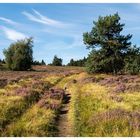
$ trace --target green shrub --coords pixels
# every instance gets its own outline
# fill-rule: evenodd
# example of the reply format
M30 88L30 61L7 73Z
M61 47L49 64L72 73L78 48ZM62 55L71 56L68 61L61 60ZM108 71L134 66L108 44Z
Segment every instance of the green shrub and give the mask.
M56 66L62 66L62 61L64 61L60 58L58 58L55 54L53 61L51 65Z
M133 74L138 74L140 71L140 54L138 49L138 52L133 52L133 55L128 55L125 59L125 67L124 68L126 73Z
M5 59L7 67L11 70L27 70L31 68L31 66L33 59L32 53L33 53L32 49L33 45L33 41L32 38L27 38L29 39L19 40L16 42L11 44L9 48L6 51L6 49L3 51L5 56Z

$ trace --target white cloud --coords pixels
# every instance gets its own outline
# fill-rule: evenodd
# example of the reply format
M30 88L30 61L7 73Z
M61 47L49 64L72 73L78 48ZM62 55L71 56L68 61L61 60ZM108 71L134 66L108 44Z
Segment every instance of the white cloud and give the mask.
M16 41L17 40L26 38L27 36L24 34L15 30L2 26L3 27L1 27L4 33L9 40Z
M36 10L33 9L34 15L30 13L25 11L21 13L24 15L30 20L33 21L43 24L55 27L65 27L69 25L70 24L64 23L63 22L48 18L48 17L43 15Z
M17 25L18 23L10 19L2 17L0 17L0 20L12 25Z

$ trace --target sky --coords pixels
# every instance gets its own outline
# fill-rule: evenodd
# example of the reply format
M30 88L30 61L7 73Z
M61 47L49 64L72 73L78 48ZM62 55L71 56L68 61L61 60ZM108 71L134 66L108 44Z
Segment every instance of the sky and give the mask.
M33 53L34 60L40 61L43 59L47 64L52 62L54 55L62 58L64 64L67 64L70 60L72 58L76 60L83 58L88 56L89 52L83 42L83 33L91 31L93 25L93 21L97 21L98 17L113 14L117 12L121 18L121 23L126 23L122 34L129 34L129 33L133 35L132 39L132 43L140 46L140 4L118 4L120 3L112 4L98 4L94 3L90 4L91 3L85 4L63 4L59 3L53 4L49 3L39 4L35 3L31 4L13 4L15 3L3 4L1 2L0 7L0 58L4 60L3 50L9 47L9 45L17 40L26 38L27 37L33 37L34 42Z

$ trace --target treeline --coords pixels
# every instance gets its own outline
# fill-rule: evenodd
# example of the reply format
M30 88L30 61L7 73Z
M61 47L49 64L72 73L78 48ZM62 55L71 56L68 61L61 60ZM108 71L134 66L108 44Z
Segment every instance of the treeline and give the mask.
M87 72L92 73L103 73L122 74L126 73L131 74L136 74L140 73L140 47L132 44L131 40L132 36L131 34L125 35L122 34L123 29L125 25L120 22L120 17L117 12L116 14L112 15L108 15L104 17L100 16L97 21L94 21L93 24L92 30L83 34L83 41L86 46L90 51L90 52L87 58L85 58L78 60L71 59L67 66L86 66ZM32 64L33 65L45 65L45 63L43 59L41 62L37 61L33 61L33 39L31 38L25 38L27 39L19 40L16 42L11 44L9 48L4 50L5 59L4 62L5 62L8 69L13 70L26 70L31 69ZM55 55L51 64L48 65L57 66L63 66L63 59L58 57Z
M54 66L62 66L63 59L57 57L57 55L55 55L53 59L52 63L51 63L47 65Z
M20 40L19 40L11 44L8 49L4 49L3 54L4 52L5 58L5 60L0 60L0 64L5 64L6 62L6 67L11 70L18 70L16 71L21 70L19 71L26 70L30 70L32 65L46 65L45 61L43 60L40 62L36 60L34 62L33 57L33 38L28 38ZM52 65L62 65L62 59L61 62L57 64L57 58L58 57L54 58Z
M3 59L4 60L0 59L0 64L5 64L5 60Z
M83 57L85 58L77 60L71 59L70 62L66 65L69 66L75 66L84 67L86 63L87 59L88 58Z
M45 61L43 60L40 62L36 60L32 62L32 65L46 65Z
M5 58L5 60L0 60L0 64L5 63L6 63L6 67L11 70L21 71L26 70L30 70L32 65L46 65L45 61L43 60L40 62L36 60L34 62L33 57L33 38L27 38L25 39L19 40L11 44L8 49L4 49L3 54L4 52ZM55 55L51 64L47 64L49 65L54 66L63 66L63 59L58 57ZM83 59L75 61L72 59L73 60L68 63L68 66L84 66L86 58L85 60L85 58L82 60Z

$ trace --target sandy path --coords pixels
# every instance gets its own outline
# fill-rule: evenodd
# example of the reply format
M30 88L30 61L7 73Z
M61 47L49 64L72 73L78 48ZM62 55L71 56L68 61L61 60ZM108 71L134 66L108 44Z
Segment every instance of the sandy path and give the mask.
M60 114L58 122L58 136L61 137L71 137L73 136L72 133L71 127L72 129L71 125L68 120L69 105L70 104L71 94L67 93L66 93L64 101L63 106L60 111Z

